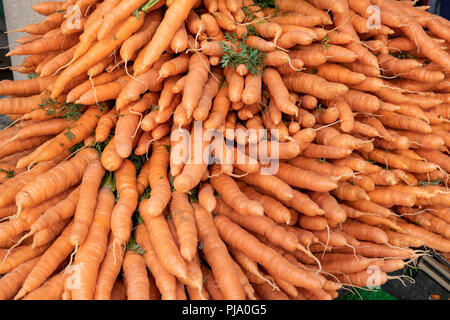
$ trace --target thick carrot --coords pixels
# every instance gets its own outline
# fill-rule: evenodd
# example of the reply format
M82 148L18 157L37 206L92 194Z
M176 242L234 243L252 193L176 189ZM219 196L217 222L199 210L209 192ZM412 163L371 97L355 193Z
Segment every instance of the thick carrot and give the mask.
M135 61L134 68L134 75L137 76L148 70L161 55L169 44L171 40L180 26L185 21L196 2L195 0L185 1L175 0L166 12L164 17L161 23L158 27L152 39L141 51Z
M308 189L314 191L322 192L326 192L331 190L337 187L336 183L328 178L318 175L314 173L308 172L297 167L289 165L284 163L279 163L279 170L275 175L290 185L295 187Z
M138 31L126 40L122 45L120 51L120 55L125 62L130 61L137 51L143 47L153 36L162 18L161 12L159 10L155 10L146 15L144 23Z
M124 278L127 284L127 300L149 300L150 289L149 284L148 276L144 257L139 253L135 251L130 250L126 251L123 263Z
M124 160L119 169L115 173L115 178L117 191L119 194L119 199L115 205L111 215L111 231L115 240L122 245L124 245L129 241L132 230L132 216L137 207L138 201L138 196L136 178L136 169L133 163L128 160Z
M382 244L386 244L388 242L388 238L384 231L379 228L371 226L349 219L347 219L342 225L342 230L347 233L355 237L356 239L366 241L372 241L376 243Z
M194 258L197 246L197 230L195 226L194 210L193 209L186 194L179 191L174 191L170 206L170 211L176 230L180 245L180 251L181 255L185 260L190 261Z
M139 206L139 210L143 216L157 216L161 214L168 204L170 200L170 191L171 189L169 181L167 177L167 171L169 163L169 153L166 147L169 143L168 139L163 139L153 144L152 149L152 155L150 159L148 178L152 192L150 199L143 200Z
M94 212L97 204L97 197L100 184L105 173L105 170L97 158L88 165L81 181L79 199L74 216L74 223L72 229L70 240L72 245L76 247L82 245L88 235L94 216Z
M248 214L251 215L263 215L264 209L257 201L251 200L241 191L235 181L230 177L224 174L219 174L210 178L210 182L213 187L221 196L224 202L230 206L238 212L244 215Z
M61 233L66 227L70 221L70 219L64 219L66 220L61 220L57 222L51 226L37 232L33 235L33 239L32 246L35 248L50 243L61 234Z

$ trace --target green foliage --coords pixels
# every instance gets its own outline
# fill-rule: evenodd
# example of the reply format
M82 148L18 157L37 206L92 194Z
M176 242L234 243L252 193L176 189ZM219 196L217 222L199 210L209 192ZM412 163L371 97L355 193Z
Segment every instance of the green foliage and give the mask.
M315 110L314 115L316 119L318 118L319 114L323 114L325 111L322 106L321 104L317 104L319 105L313 110Z
M126 246L126 251L133 251L138 253L142 255L146 253L147 252L143 249L141 247L136 241L133 234Z
M430 181L422 181L422 180L418 182L418 185L421 186L435 185L439 185L441 183L442 179L443 178L438 178L438 179Z
M321 163L327 163L327 159L325 158L318 158L317 161Z
M139 198L139 202L145 199L149 199L151 194L151 188L147 188L147 190L146 188L144 192Z
M330 39L329 39L328 35L324 37L321 41L322 48L325 50L332 45L330 44L329 43Z
M262 75L264 72L264 68L265 66L263 62L266 53L264 53L247 45L245 42L247 40L247 36L244 34L242 40L237 38L236 32L232 34L228 33L225 33L226 40L234 44L236 44L239 52L235 52L231 46L224 42L220 42L223 50L224 54L221 59L221 64L220 64L222 68L229 67L233 68L241 64L245 65L249 71L250 74L258 74Z
M412 55L406 52L402 51L398 52L391 52L388 54L399 59L407 59L405 58L414 59L416 58Z
M260 6L262 10L268 7L275 8L275 0L254 0L254 3Z
M99 153L101 157L103 151L110 141L114 135L110 134L105 141L101 142L95 142L93 146L93 148L95 148Z
M57 101L50 98L43 98L42 103L38 106L43 109L44 109L47 115L56 117L57 118L65 118L68 122L72 120L77 120L81 117L82 113L83 105L79 104L71 103L66 103L68 102L61 103Z
M144 165L147 160L145 155L138 156L133 153L127 158L127 159L131 161L135 166L137 174L139 174L140 171Z
M198 202L199 200L198 201L199 185L188 192L187 191L187 195L189 199L190 203Z
M352 288L352 291L357 291L354 293L349 293L343 296L340 300L398 300L395 297L380 289L372 289L368 290L367 288Z
M10 170L8 170L0 168L0 172L2 172L6 174L6 178L9 179L14 177L14 173L15 171L14 169Z
M27 78L30 79L38 78L39 76L39 74L33 72L28 74L27 73Z

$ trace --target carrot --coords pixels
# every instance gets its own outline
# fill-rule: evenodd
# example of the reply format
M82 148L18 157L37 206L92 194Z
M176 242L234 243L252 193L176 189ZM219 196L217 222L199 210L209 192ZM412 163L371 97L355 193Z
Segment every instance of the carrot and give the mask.
M253 285L256 292L263 300L289 300L289 296L283 291L278 291L273 289L270 285L266 283L261 283L263 284L255 284Z
M149 300L149 296L150 290L148 277L144 257L140 253L131 250L127 250L124 259L123 264L124 278L127 284L127 300Z
M183 21L185 21L196 2L195 0L185 1L175 0L166 12L162 21L158 27L152 39L139 53L134 65L134 76L137 76L143 73L151 67L155 61L157 61L168 45Z
M397 221L397 224L410 235L419 238L423 240L426 246L428 246L436 250L444 252L449 252L449 240L443 237L414 224Z
M149 237L148 232L144 224L139 224L136 229L136 233L135 234L137 243L139 243L143 250L145 250L144 256L148 267L151 272L155 278L156 284L161 293L161 300L176 300L176 280L175 276L167 271L157 256Z
M170 210L173 221L175 225L178 239L179 239L181 256L188 261L192 261L196 252L197 244L197 231L195 225L194 212L186 194L178 191L174 191L170 206Z
M33 241L32 246L36 248L47 244L51 242L65 229L68 224L70 220L71 219L64 219L66 220L61 220L51 226L37 232L33 235Z
M35 149L34 148L44 143L53 137L53 136L34 136L27 138L18 140L10 141L11 142L6 141L6 144L0 147L0 158L4 158L19 152ZM19 170L23 168L18 167Z
M189 148L189 152L188 156L187 161L184 166L181 173L174 179L173 185L176 190L184 192L187 192L193 188L198 185L207 169L208 165L207 159L202 155L208 154L210 149L210 143L196 133L193 128ZM201 152L201 159L197 148L201 147L198 144L199 142L201 145L202 154ZM202 139L201 141L198 139Z
M220 238L213 221L212 217L204 208L197 204L193 204L195 216L196 225L199 233L199 237L203 245L202 253L203 252L208 263L212 267L212 271L220 286L225 299L230 299L245 300L245 294L238 277L234 270L233 261L231 258L225 245Z
M350 167L346 166L339 166L333 163L325 162L319 162L318 160L304 157L300 156L296 157L296 158L289 160L289 164L290 164L305 170L310 170L322 176L332 176L337 178L341 177L343 180L347 179L353 175L353 172Z
M320 192L324 192L329 191L336 188L337 184L333 181L325 177L322 177L314 173L308 172L297 167L289 165L284 163L280 163L278 172L275 175L285 182L292 186L298 187ZM310 180L316 183L307 182Z
M354 136L347 134L342 134L337 130L332 127L327 127L320 130L316 135L316 141L323 145L327 145L339 147L349 149L359 149L363 147L367 142L363 140L355 138Z
M101 155L101 162L104 168L109 171L114 171L118 169L121 165L124 159L117 154L115 144L115 137L113 136L109 141L105 148L104 149Z
M166 147L169 142L165 139L154 143L152 147L152 155L150 159L148 179L152 190L152 194L150 198L142 201L139 207L140 214L147 216L157 216L161 214L170 201L170 185L167 176L167 171L169 163L169 153Z
M185 51L188 45L188 35L186 30L185 23L182 23L181 25L175 34L171 41L170 47L175 54Z
M291 75L287 75L282 78L287 88L294 91L308 94L312 95L321 99L331 99L336 98L344 94L349 90L344 84L331 83L318 76L301 72L296 73Z
M262 76L258 75L249 74L245 76L245 84L244 89L242 93L242 100L245 104L250 105L259 102L260 98L261 86L261 77Z
M0 198L0 207L5 207L6 205L14 203L16 194L26 185L33 180L38 176L46 172L56 166L60 160L62 160L69 154L64 154L64 157L41 163L35 166L29 171L25 173L12 178L0 185L0 189L1 193Z
M369 200L365 200L363 199L355 201L347 203L350 205L350 206L361 211L366 212L370 212L379 215L383 217L391 217L394 213L390 210L376 203Z
M257 201L263 205L265 214L276 222L280 223L284 223L286 224L290 222L291 215L288 209L279 202L273 198L259 193L252 188L248 186L240 185L241 189L249 199Z
M2 278L0 281L2 289L0 293L0 300L8 300L12 299L19 290L28 275L33 268L39 260L39 258L34 258L23 263L18 266L4 276Z
M311 199L321 207L325 212L325 217L328 223L332 227L334 227L340 223L345 221L347 214L337 202L334 197L327 193L317 192L313 192L311 195Z
M121 47L120 52L120 56L126 63L132 59L132 58L137 52L140 49L149 41L150 41L155 32L158 25L162 19L161 11L155 10L148 14L145 18L144 23L138 31L126 40L124 42Z
M122 264L125 252L125 248L116 242L114 242L114 237L110 233L107 249L103 260L99 267L98 272L97 285L96 283L94 298L96 300L109 300L113 298L113 293L117 277L118 277Z
M444 237L449 238L450 230L446 221L439 218L427 212L422 212L424 213L409 215L407 214L403 216L409 220L417 224L426 230L431 231L435 233ZM399 212L402 213L407 213L405 212Z
M208 113L211 107L211 103L213 99L219 91L219 81L214 76L210 75L203 89L202 96L199 101L194 111L193 115L195 120L200 121L204 121L208 117Z
M216 199L214 196L214 190L210 183L205 183L200 186L200 187L198 195L200 205L204 208L209 212L213 212L216 206Z
M301 248L297 236L278 225L271 219L263 216L259 217L255 216L243 216L238 213L229 207L220 200L218 200L218 204L216 210L217 214L226 216L234 222L247 230L254 232L267 237L268 241L289 251L294 251Z
M352 236L359 240L368 241L372 241L379 244L385 244L388 242L388 238L382 229L376 227L361 223L351 219L347 219L342 225L342 230Z
M41 286L35 289L29 293L25 296L24 296L22 300L61 300L64 288L64 270L53 276Z
M81 182L79 199L74 216L74 226L73 224L70 240L72 245L76 247L82 245L88 235L90 226L92 223L94 216L94 211L97 204L97 196L99 187L102 179L105 173L105 170L98 159L94 160L87 167Z
M31 245L24 245L17 247L10 251L7 249L0 249L0 260L1 258L0 267L0 273L5 274L10 272L21 264L34 258L41 256L49 247L49 245L44 246L36 248L32 248ZM6 258L7 252L9 254Z
M71 225L70 224L54 242L42 256L40 260L26 278L20 290L14 299L20 299L40 286L50 277L60 264L63 260L64 261L73 249L69 242L69 237L71 229Z
M17 139L19 140L23 140L31 138L34 136L50 136L59 134L63 131L69 126L73 125L74 120L68 121L64 119L56 118L50 120L41 122L34 124L32 124L26 127L19 129L15 135L3 143L4 144L8 143Z
M44 1L36 4L32 6L32 9L38 13L46 16L63 9L65 4L65 1Z
M113 100L117 98L122 90L123 90L130 81L130 78L125 75L112 82L97 86L90 89L83 93L83 94L74 102L78 104L91 105L110 100Z
M33 79L12 81L10 80L4 80L0 81L0 94L3 95L26 96L30 96L42 93L56 78L53 76L42 76Z
M119 169L115 173L116 186L119 194L119 200L112 211L111 218L111 231L115 240L122 245L126 244L130 238L132 226L131 217L137 207L138 200L138 196L136 180L136 170L134 164L128 160L124 160Z
M148 229L150 240L159 259L165 268L171 273L183 279L187 278L187 268L186 263L181 256L177 246L173 239L165 217L161 215L154 217L147 216L140 211L143 218ZM161 239L165 239L162 242Z
M303 45L305 46L311 44L316 37L309 34L300 30L291 30L293 31L284 32L280 37L277 42L278 46L284 49L288 49L296 46L297 45Z
M299 1L294 4L294 3L284 0L276 0L276 4L280 10L285 11L291 11L300 13L304 15L311 16L320 16L322 24L330 24L331 20L329 16L325 11L321 10L315 6L305 1Z
M277 107L283 112L290 115L297 115L298 109L296 105L289 101L289 97L287 88L283 85L282 79L278 72L274 69L268 67L265 71L263 79L265 84L267 85Z
M216 281L211 270L209 269L204 265L202 265L201 268L204 280L204 285L212 301L213 300L223 300L225 299L219 286L218 286Z
M138 19L134 16L127 18L121 25L117 26L116 31L103 41L99 41L89 49L89 51L66 68L58 77L51 91L52 93L52 98L59 96L63 89L70 80L72 78L81 74L104 58L117 48L132 34L140 28L143 23L145 14L141 11L139 14L140 19Z
M271 248L264 245L253 236L232 222L227 217L221 216L217 216L214 220L215 225L222 239L227 243L233 246L235 246L245 254L259 263L270 272L291 283L297 286L309 288L320 288L323 284L323 278L319 276L307 273L293 265L287 260ZM239 240L239 238L247 239L245 241ZM290 273L286 271L290 269Z
M88 80L77 86L72 89L68 92L66 100L69 102L73 102L80 98L80 97L94 86L94 87L104 85L115 81L125 74L125 69L119 69L111 72L105 72Z
M39 54L50 51L65 51L75 46L78 42L78 34L65 35L61 34L52 37L44 38L35 41L27 44L22 45L8 52L5 56L24 55L30 55Z
M107 250L108 239L108 235L110 228L111 213L115 202L115 198L110 187L103 187L98 193L97 202L95 210L94 217L87 236L85 240L76 253L73 268L80 268L79 279L79 283L77 287L73 288L67 288L70 292L71 299L76 300L84 300L93 299L95 293L97 280L98 270Z
M238 212L244 215L263 215L264 210L261 204L256 201L250 200L239 188L235 181L230 177L224 174L217 174L210 178L210 182L213 187L222 197L223 201L234 209Z
M24 167L32 163L50 160L54 158L63 151L68 149L85 139L96 126L99 119L102 113L97 106L91 106L75 123L73 127L63 132L54 137L46 147L40 150L39 154L36 154L34 158L29 160L31 162L26 163L18 162L18 167Z
M40 203L63 191L67 190L76 184L80 181L89 162L98 158L98 153L93 149L83 149L72 159L64 162L52 169L37 177L21 189L16 195L16 202L20 214L21 208L27 208ZM49 183L48 181L60 181L60 184L53 184L44 189L40 187ZM68 175L70 171L74 175L70 178Z
M227 92L229 92L229 88L225 86L219 89L217 94L214 100L212 105L212 109L206 121L205 122L204 127L208 130L217 128L221 125L225 123L226 117L229 110L230 104L230 100L227 95Z

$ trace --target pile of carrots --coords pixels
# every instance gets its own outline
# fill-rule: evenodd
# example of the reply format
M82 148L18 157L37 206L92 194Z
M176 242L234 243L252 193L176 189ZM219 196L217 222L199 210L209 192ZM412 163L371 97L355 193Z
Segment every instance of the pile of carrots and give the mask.
M0 299L105 300L229 300L328 300L337 298L342 289L377 286L401 278L388 275L432 251L447 257L450 252L450 191L447 185L450 169L450 22L414 5L416 1L406 0L70 0L46 1L32 7L46 19L15 31L27 33L7 55L27 56L12 69L29 75L28 81L0 81L0 112L15 121L0 134ZM223 132L223 139L192 147L181 137L184 132L194 132L194 121L200 121L204 130ZM195 148L215 151L210 159L221 159L221 152L231 151L235 161L192 161ZM249 151L256 147L279 167L272 175L261 174L268 165L259 152L255 159ZM244 134L258 129L266 129L266 134ZM278 155L267 148L278 142Z

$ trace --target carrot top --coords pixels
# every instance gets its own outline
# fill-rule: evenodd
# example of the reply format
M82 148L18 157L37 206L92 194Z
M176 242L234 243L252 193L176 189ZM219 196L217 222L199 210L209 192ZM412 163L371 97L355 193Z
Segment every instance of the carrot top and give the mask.
M221 41L220 43L223 50L224 54L221 59L221 68L229 67L233 68L238 66L242 64L246 66L250 74L258 74L262 75L264 72L264 68L265 66L263 62L265 55L265 53L254 48L246 44L247 38L245 34L242 35L242 39L238 39L236 33L225 33L225 37L227 41L231 42L233 45L237 44L238 52L234 51L232 46L225 42Z

